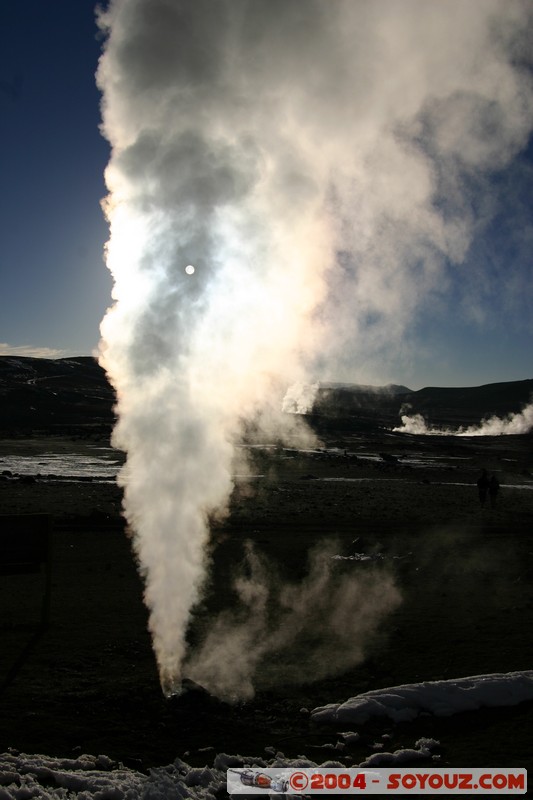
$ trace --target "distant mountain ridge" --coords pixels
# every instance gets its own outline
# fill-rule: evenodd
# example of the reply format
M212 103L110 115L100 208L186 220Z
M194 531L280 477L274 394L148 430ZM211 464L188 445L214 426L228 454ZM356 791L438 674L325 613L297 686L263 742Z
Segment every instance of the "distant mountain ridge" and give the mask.
M109 435L114 423L115 394L96 358L84 356L56 359L48 359L0 355L0 430L7 432L41 431L53 433L67 431L73 428ZM422 414L429 424L456 427L478 423L485 418L495 415L502 417L522 410L533 399L533 379L495 383L474 387L450 388L426 387L415 392L403 385L374 386L339 383L328 383L319 385L312 413L308 415L311 424L368 429L377 426L393 427L399 423L401 413Z
M373 385L358 384L337 382L320 382L320 389L344 389L352 391L393 395L399 395L413 392L406 386L394 384L389 384L377 386Z

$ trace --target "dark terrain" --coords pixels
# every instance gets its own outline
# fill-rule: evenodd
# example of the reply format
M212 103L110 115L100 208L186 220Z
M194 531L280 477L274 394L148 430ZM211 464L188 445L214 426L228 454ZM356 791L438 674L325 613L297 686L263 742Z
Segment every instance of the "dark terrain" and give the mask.
M316 761L340 757L346 764L361 763L385 734L387 750L413 746L420 735L439 739L440 766L533 766L530 743L533 726L533 703L461 714L444 720L429 716L398 725L380 719L358 729L361 739L341 752L334 749L340 731L313 724L303 710L347 698L363 691L404 683L533 668L533 479L533 435L472 438L391 435L402 403L411 402L413 413L429 413L435 425L478 423L486 415L516 412L530 399L532 380L461 390L428 389L393 396L361 390L331 389L319 399L310 421L322 440L322 450L307 453L278 449L255 451L255 469L264 479L236 482L229 518L212 529L212 569L201 604L194 610L188 638L196 642L212 615L233 603L232 578L243 559L245 540L252 540L287 580L304 574L308 550L318 541L334 538L341 556L365 553L369 561L339 561L339 571L391 573L404 598L365 647L364 659L354 668L315 683L260 683L254 700L230 706L196 690L166 701L159 686L142 597L143 589L121 515L121 492L114 482L5 475L0 482L0 513L20 518L4 521L2 534L24 526L23 514L47 514L51 520L51 605L48 626L38 631L43 574L0 574L0 683L0 752L9 748L52 755L105 754L139 770L171 762L179 754L192 764L211 763L215 752L263 755L266 746L291 756L303 754ZM113 394L94 359L49 361L0 358L2 435L0 455L69 452L83 454L92 443L107 444L113 420ZM475 483L482 467L499 476L502 487L496 508L480 508Z
M7 356L0 356L0 429L7 433L34 431L56 434L72 431L91 433L108 430L113 423L114 393L108 382L104 371L93 357L74 357L54 360ZM400 413L422 414L429 425L451 427L475 424L492 415L503 416L520 411L533 398L533 379L520 381L497 383L476 387L447 388L427 387L414 392L404 386L373 387L354 385L334 385L319 388L310 420L314 426L330 429L371 429L380 426L392 427L400 423Z
M66 358L57 360L7 356L0 356L0 430L9 435L37 431L43 434L55 434L67 432L97 434L101 431L108 435L114 418L113 410L114 394L107 380L105 373L93 357Z

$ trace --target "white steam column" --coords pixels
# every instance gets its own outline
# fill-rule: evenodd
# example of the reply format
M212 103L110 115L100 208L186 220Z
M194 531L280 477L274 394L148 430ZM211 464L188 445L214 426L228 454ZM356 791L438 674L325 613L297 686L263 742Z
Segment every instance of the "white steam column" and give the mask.
M441 285L445 262L460 265L474 232L473 203L464 180L504 165L526 143L533 119L529 76L519 68L528 52L520 36L530 23L527 3L486 0L482 3L377 0L369 4L344 0L216 0L113 0L98 20L106 38L96 80L102 92L102 132L111 144L105 211L111 228L106 257L114 281L113 304L102 323L101 360L116 390L118 419L113 442L128 454L120 482L124 489L124 513L134 534L134 546L146 584L146 601L162 685L166 693L179 689L187 623L202 586L210 518L224 514L232 488L233 444L246 417L282 426L281 401L289 384L313 385L308 368L314 356L331 366L336 356L349 354L350 360L391 358L412 315Z

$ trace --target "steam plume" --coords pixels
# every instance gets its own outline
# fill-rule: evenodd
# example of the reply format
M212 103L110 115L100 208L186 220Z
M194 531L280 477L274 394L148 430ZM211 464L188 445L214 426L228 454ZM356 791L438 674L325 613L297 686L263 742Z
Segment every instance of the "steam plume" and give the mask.
M310 552L307 576L298 584L277 577L276 568L256 552L250 542L245 543L248 575L240 574L234 582L240 601L239 610L222 612L208 631L202 644L185 664L186 673L217 695L231 700L251 698L258 683L264 687L278 683L307 683L344 672L362 661L376 629L385 616L399 604L400 596L391 576L379 569L359 576L351 574L339 575L332 559L339 546L334 541L323 541Z
M495 415L476 425L456 429L448 428L438 428L428 427L424 417L419 414L401 416L402 424L392 430L396 432L425 435L448 435L473 437L478 436L493 436L519 434L525 434L533 429L533 402L515 414L511 414L503 419Z
M406 326L418 306L446 287L448 264L461 264L479 222L474 197L487 189L486 173L504 166L525 145L532 123L531 83L524 64L529 55L530 5L519 0L431 3L421 0L358 2L351 0L193 0L113 0L98 21L107 38L96 78L102 91L103 132L111 145L105 209L111 227L106 260L114 278L113 303L102 324L101 361L117 391L118 422L113 442L128 453L122 480L125 508L145 582L151 629L163 687L167 692L179 685L186 623L201 588L209 518L224 512L232 486L232 450L243 420L256 417L281 427L280 409L287 385L313 383L313 370L332 362L394 358Z

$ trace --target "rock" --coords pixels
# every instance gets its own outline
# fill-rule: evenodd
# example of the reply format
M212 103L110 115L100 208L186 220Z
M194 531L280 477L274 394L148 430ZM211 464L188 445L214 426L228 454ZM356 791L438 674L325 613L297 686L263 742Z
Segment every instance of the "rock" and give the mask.
M18 481L23 484L30 485L30 484L34 484L37 482L35 477L31 475L24 475L19 477Z

